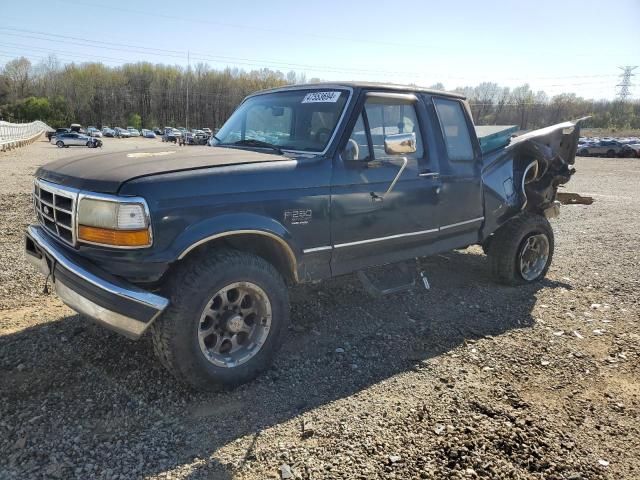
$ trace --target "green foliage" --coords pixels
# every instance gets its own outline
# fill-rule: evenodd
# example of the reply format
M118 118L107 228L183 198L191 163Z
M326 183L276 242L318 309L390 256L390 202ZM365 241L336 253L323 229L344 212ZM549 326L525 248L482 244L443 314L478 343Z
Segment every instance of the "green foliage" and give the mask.
M98 63L68 64L61 66L54 57L33 68L28 59L19 58L7 63L0 71L0 111L5 117L25 121L40 119L54 126L62 126L74 122L87 125L133 126L137 128L159 126L220 127L245 96L258 90L307 81L305 76L266 69L247 71L231 68L215 71L205 64L199 64L188 71L182 67L142 62L111 67ZM625 104L607 100L587 100L570 93L549 97L542 91L535 92L526 84L515 88L503 87L491 82L484 82L474 87L466 86L455 89L468 98L476 122L480 124L517 124L524 128L534 128L591 115L588 126L606 128L640 128L640 102L636 100ZM444 85L436 84L433 88L444 89ZM310 84L321 80L313 77Z
M51 113L51 106L48 99L44 98L30 97L25 99L16 101L11 105L9 110L12 116L26 122L28 122L40 119L49 118Z
M65 125L70 123L69 107L64 98L58 96L50 99L39 97L29 97L25 99L15 101L3 106L2 110L7 117L15 121L24 122L28 122L36 120L41 120L51 125Z
M142 125L142 120L140 115L136 113L134 113L128 116L127 126L131 126L139 130L141 129Z

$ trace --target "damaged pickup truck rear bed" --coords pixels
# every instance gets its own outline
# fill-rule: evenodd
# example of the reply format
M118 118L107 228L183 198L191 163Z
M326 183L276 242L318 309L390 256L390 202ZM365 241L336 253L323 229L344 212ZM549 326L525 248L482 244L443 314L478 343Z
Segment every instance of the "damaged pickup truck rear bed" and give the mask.
M413 284L414 275L404 268L409 278L399 284L376 285L370 278L370 268L478 244L483 245L496 280L515 286L543 279L553 256L554 238L548 218L558 215L558 188L571 179L580 121L563 123L512 138L515 127L474 127L468 103L459 95L408 86L361 83L328 83L267 90L248 96L212 140L212 148L173 149L163 146L142 151L92 154L85 158L53 162L38 169L33 199L39 223L27 229L27 257L53 280L54 289L70 307L134 339L151 330L159 359L178 378L198 388L215 388L216 384L233 385L250 379L266 368L286 332L289 312L287 286L356 272L370 291L391 292Z

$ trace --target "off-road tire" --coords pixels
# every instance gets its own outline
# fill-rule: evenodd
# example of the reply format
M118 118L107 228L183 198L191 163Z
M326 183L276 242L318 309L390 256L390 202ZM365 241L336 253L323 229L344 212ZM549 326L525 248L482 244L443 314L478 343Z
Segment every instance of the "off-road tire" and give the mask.
M222 250L214 253L205 251L179 265L169 280L167 288L170 304L166 311L156 320L151 329L155 353L163 365L179 380L199 390L218 390L222 387L233 387L253 379L270 365L273 356L281 344L289 324L289 301L288 290L282 277L272 265L257 255L233 250ZM203 309L214 293L224 286L241 281L249 281L261 287L269 299L272 310L271 327L267 338L259 351L245 363L232 368L220 367L208 361L200 349L197 334Z
M554 249L554 235L550 224L544 216L532 213L524 213L511 219L497 230L492 237L487 253L492 274L495 280L500 283L513 286L533 283L543 278L547 272L552 260ZM522 247L529 236L538 234L545 234L549 243L549 251L547 263L542 272L534 280L527 280L520 274L519 263L519 257Z

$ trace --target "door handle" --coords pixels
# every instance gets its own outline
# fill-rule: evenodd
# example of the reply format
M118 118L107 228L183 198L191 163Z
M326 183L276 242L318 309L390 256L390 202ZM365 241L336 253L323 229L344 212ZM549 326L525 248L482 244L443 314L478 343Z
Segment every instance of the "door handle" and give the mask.
M427 178L431 178L435 179L439 178L439 173L437 172L425 172L417 174L420 177Z

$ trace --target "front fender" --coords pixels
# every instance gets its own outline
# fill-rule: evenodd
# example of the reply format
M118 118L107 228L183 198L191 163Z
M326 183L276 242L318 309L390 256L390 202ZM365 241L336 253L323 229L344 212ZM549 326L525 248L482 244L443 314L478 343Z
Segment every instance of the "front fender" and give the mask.
M277 241L288 250L288 254L296 264L301 254L301 250L295 243L290 232L279 222L272 218L252 213L236 213L232 214L224 214L214 217L205 219L190 226L181 233L173 242L172 248L178 255L178 259L182 259L195 248L209 241L227 236L241 234L249 234L264 235Z

